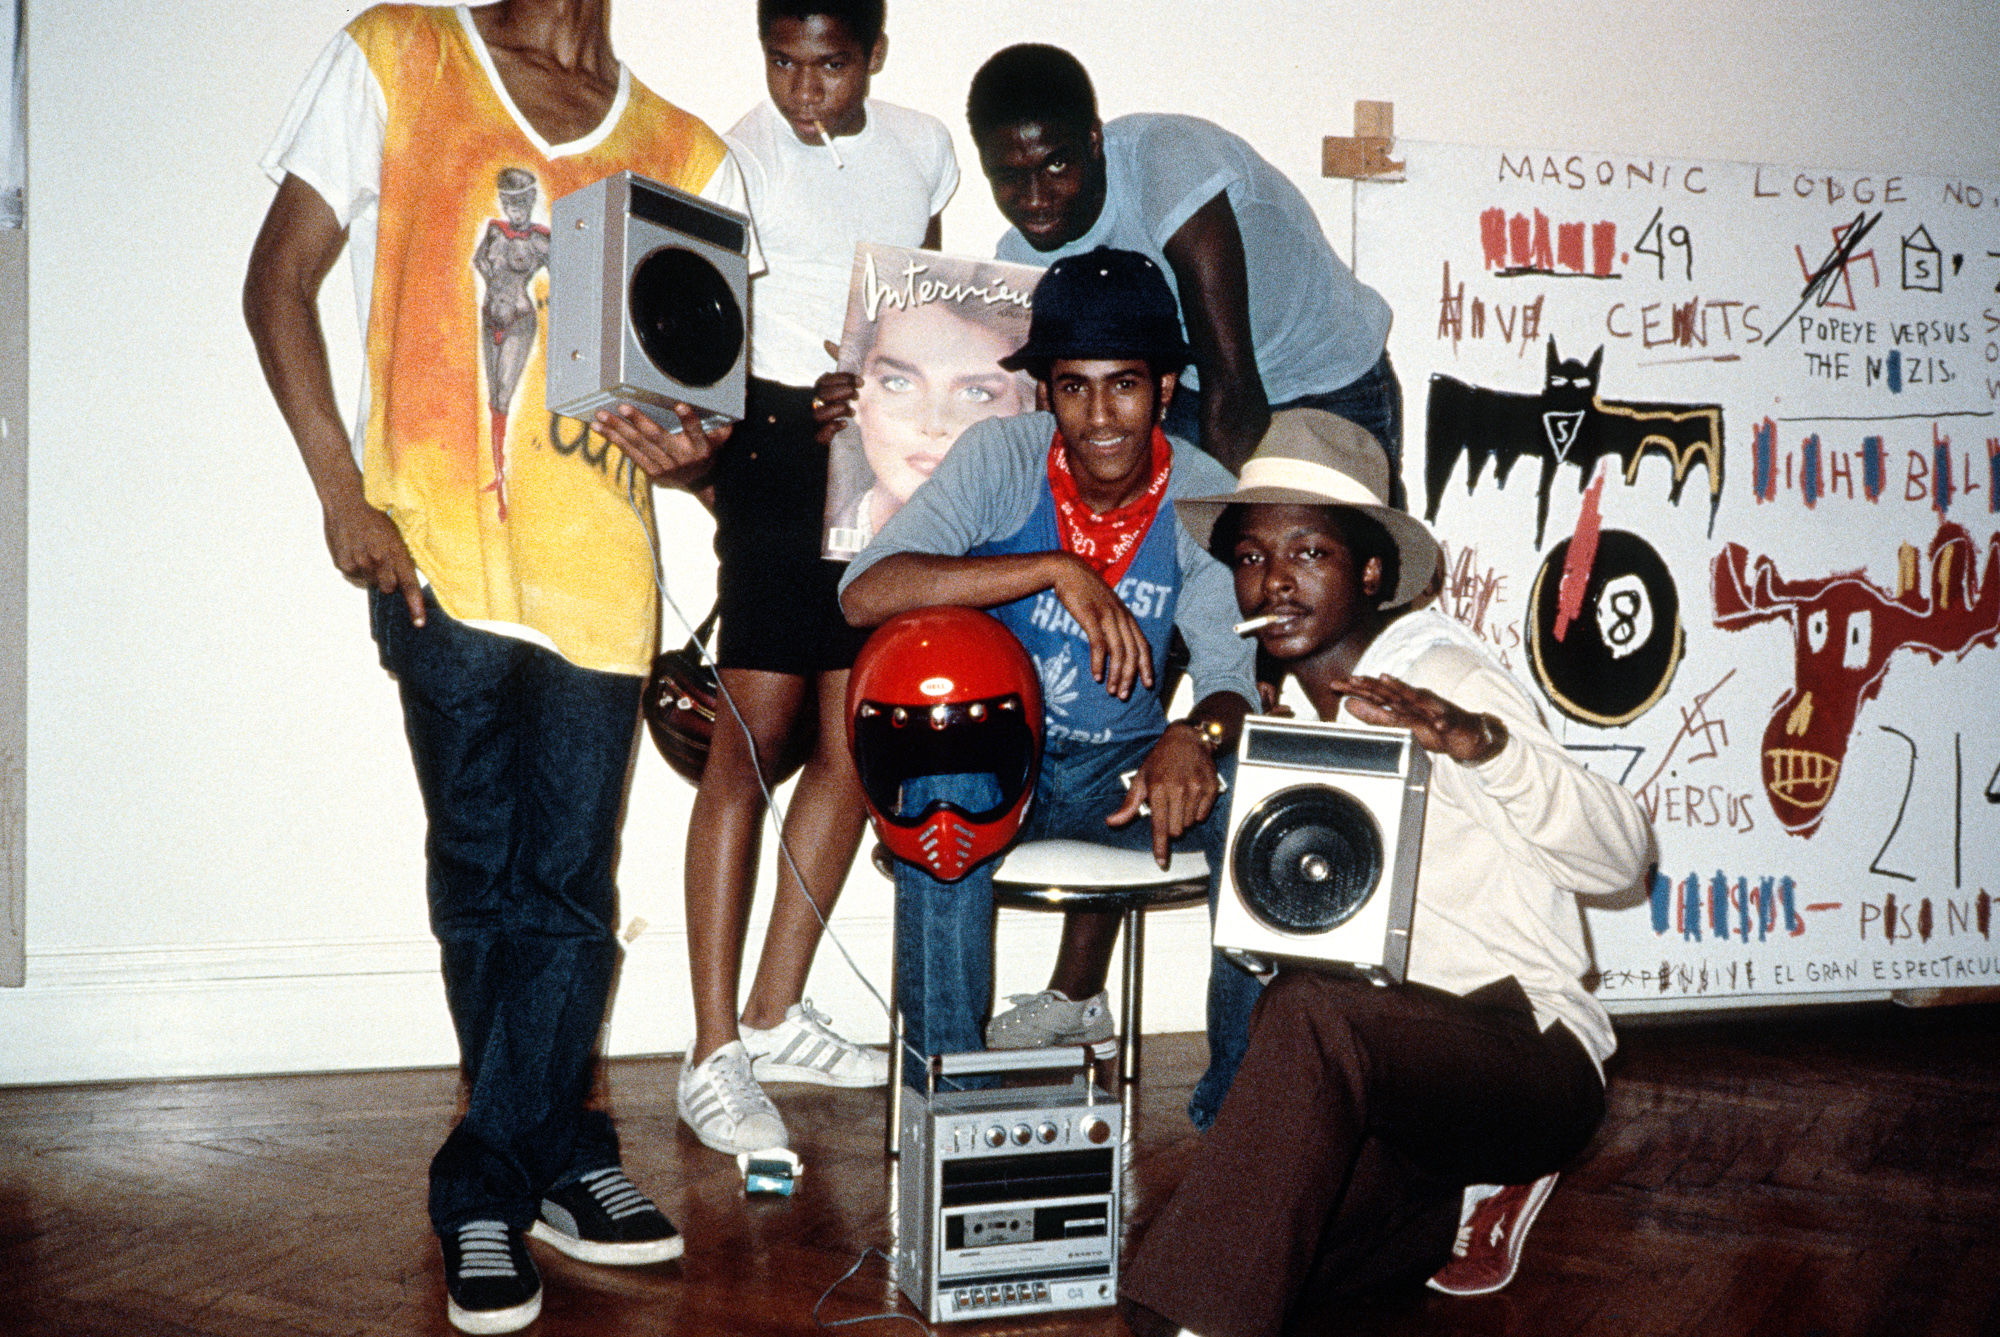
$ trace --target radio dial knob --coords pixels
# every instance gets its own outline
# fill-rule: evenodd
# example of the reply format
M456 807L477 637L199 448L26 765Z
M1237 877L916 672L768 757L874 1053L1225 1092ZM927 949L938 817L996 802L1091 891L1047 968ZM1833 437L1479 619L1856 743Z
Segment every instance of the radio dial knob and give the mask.
M1027 1124L1023 1123L1015 1126L1013 1130L1013 1140L1018 1145L1026 1145L1033 1140L1033 1131Z
M1093 1116L1085 1119L1081 1126L1085 1138L1092 1143L1101 1144L1108 1140L1111 1132L1109 1124L1101 1119Z
M1053 1123L1044 1122L1037 1128L1037 1135L1042 1143L1052 1143L1057 1139L1059 1130Z
M988 1128L985 1133L985 1140L990 1147L998 1148L1005 1145L1007 1140L1007 1133L1003 1127L996 1125Z

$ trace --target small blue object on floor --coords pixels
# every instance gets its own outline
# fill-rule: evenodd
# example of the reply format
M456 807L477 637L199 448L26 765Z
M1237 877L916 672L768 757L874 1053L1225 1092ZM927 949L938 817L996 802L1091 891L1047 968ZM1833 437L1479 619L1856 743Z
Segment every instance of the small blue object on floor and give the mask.
M746 1194L764 1194L790 1197L794 1193L796 1182L803 1172L803 1163L796 1153L780 1147L737 1155L737 1161L744 1180Z

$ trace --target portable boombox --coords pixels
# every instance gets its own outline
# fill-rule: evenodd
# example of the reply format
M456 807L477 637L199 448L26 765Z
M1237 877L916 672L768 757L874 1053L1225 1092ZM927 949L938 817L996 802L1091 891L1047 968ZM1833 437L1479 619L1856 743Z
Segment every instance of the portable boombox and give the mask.
M545 400L552 411L578 419L628 401L672 432L681 428L670 404L684 402L714 419L741 420L747 383L748 219L742 214L624 170L560 198L551 205L549 332Z
M1214 945L1255 968L1289 959L1362 974L1379 982L1403 982L1407 966L1419 854L1428 794L1429 756L1407 730L1252 716L1243 724L1224 878L1214 925Z
M1119 1158L1123 1126L1121 1105L1091 1082L1088 1047L946 1055L932 1059L925 1089L903 1091L895 1279L900 1290L931 1321L995 1318L1110 1306L1115 1302L1120 1222ZM1080 1084L958 1091L936 1091L938 1077L1054 1068L1082 1069Z

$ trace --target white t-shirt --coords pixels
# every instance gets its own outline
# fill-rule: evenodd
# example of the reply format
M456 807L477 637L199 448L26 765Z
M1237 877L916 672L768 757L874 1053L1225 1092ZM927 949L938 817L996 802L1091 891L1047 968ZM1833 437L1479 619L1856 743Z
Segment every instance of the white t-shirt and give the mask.
M835 137L832 147L803 144L768 100L751 109L724 137L738 161L768 268L752 284L752 371L761 378L796 386L809 385L834 366L822 342L839 339L846 311L855 244L862 241L909 247L922 245L930 218L942 212L960 179L949 133L933 116L872 99L865 101L866 123L858 135Z
M1179 296L1176 277L1164 254L1165 245L1198 209L1226 190L1242 238L1247 270L1250 323L1258 368L1270 404L1343 388L1373 367L1383 353L1392 311L1380 295L1359 281L1329 245L1314 211L1294 184L1241 138L1205 120L1183 115L1133 114L1105 124L1106 194L1100 217L1085 236L1053 251L1037 251L1012 227L1001 237L996 254L1003 260L1046 265L1063 256L1108 246L1139 252L1156 260ZM1200 379L1190 370L1185 379L1198 387Z

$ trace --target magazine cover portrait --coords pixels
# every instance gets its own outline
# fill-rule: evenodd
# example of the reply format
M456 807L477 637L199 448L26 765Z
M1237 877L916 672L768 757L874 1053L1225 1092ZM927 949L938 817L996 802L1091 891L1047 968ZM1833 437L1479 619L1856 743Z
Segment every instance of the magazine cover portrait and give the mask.
M1035 406L1033 380L998 365L1027 338L1032 289L1043 271L1036 267L867 243L858 245L838 366L861 381L853 417L830 446L824 557L844 561L858 552L935 468L968 425L981 419L1029 411Z

